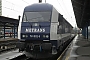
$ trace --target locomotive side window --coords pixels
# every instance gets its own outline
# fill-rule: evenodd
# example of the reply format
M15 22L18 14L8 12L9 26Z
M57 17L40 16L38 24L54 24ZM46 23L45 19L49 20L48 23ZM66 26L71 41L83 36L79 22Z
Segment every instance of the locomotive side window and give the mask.
M24 14L23 18L23 22L27 22L26 15Z
M51 12L26 12L24 13L23 22L50 22L50 20Z

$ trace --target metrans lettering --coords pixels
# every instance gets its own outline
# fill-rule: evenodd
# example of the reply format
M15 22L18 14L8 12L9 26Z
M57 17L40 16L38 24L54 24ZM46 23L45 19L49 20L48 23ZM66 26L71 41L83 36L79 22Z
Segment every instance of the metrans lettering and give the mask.
M45 32L45 28L26 28L26 31L24 32Z

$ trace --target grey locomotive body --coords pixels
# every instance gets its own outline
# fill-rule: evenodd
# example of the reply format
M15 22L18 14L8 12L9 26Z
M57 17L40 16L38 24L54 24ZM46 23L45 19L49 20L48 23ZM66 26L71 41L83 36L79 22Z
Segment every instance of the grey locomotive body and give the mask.
M62 50L63 47L68 40L72 38L71 34L72 28L72 27L63 17L52 5L45 3L39 3L37 4L33 4L29 6L25 7L22 20L20 20L18 34L18 39L19 37L21 44L20 42L20 46L19 50L21 51L23 50L26 55L26 56L35 58L39 58L52 57L50 56L55 55L61 50Z

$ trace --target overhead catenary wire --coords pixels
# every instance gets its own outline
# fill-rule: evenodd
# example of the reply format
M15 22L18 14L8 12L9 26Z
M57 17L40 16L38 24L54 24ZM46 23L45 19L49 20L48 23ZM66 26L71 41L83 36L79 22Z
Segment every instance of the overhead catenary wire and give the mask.
M63 0L61 0L63 4L63 6L64 6L66 10L69 15L70 16L72 16L68 13L68 9L67 9L65 4Z
M14 9L3 6L0 6L1 7L14 11L18 13L22 13L21 12Z
M57 1L62 9L68 18L68 15L64 8L62 7L61 3L57 0Z
M71 17L70 16L71 20L71 22L73 18L75 20L75 16L74 13L75 12L71 12L73 13L73 17L68 11L67 12ZM64 0L62 0L63 3L66 9L67 10L68 10L66 7L65 2L64 4ZM72 22L75 22L75 27L76 25L76 21L74 21ZM71 8L72 6L72 4L73 3L71 3ZM72 9L72 11L73 11L74 11L73 8ZM72 1L70 0L70 2Z
M2 0L2 6L0 6L1 7L3 12L6 12L3 10L10 11L18 15L19 14L20 15L24 14L22 13L25 6L24 5L28 4L26 5L30 4L26 2L27 1L21 0L21 2L25 3L22 7L21 3L20 5L14 3L14 2L7 0ZM18 8L23 8L21 12L21 9ZM17 2L19 1L14 1ZM4 4L5 3L7 4ZM8 10L6 10L6 9L7 9Z
M18 5L6 0L2 0L13 5L20 8L23 6Z
M69 19L72 20L72 16L71 16L69 12L68 14L68 9L67 9L65 4L63 0L61 0L63 4L64 8L65 6L65 10L66 10L68 15L70 16Z
M21 6L13 3L9 1L5 0L2 1L6 1L4 2L11 4L13 7L10 6L10 7L2 5L1 7L3 7L3 8L11 10L18 13L23 13L21 11L17 11L19 10L12 8L15 6L18 8L22 8L20 7L25 8ZM24 2L25 2L25 1L24 0Z
M3 5L0 7L11 10L18 13L20 13L22 12L15 9L10 6L11 7L6 7ZM10 4L19 8L23 7L19 5L18 5L6 0L2 0Z
M21 1L25 2L23 3L30 4L24 0Z
M69 20L72 20L72 16L67 12L66 6L63 4L65 6L65 8L62 7L62 4L57 0L58 3L58 2L65 14L67 16L65 17L66 20L70 19ZM64 3L64 2L62 1ZM72 24L70 23L70 24ZM70 21L69 22L70 22Z
M68 11L64 9L59 1L57 0L57 1L61 7L64 12L68 18L69 19L71 20L67 12L65 11ZM66 19L67 19L67 18L66 17Z

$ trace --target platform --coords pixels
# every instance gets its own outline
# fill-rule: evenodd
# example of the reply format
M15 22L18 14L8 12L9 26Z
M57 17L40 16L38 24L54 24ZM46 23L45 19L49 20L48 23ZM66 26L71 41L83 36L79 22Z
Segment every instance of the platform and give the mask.
M57 59L60 60L90 60L90 41L86 39L84 39L82 35L77 35L71 43L71 44L68 49L62 57L62 59Z
M1 38L0 41L0 42L7 41L17 41L19 39L17 38L4 38L6 39Z
M19 52L18 49L16 50L14 50L0 54L0 60L8 60L12 59L21 55L23 55L23 53Z

